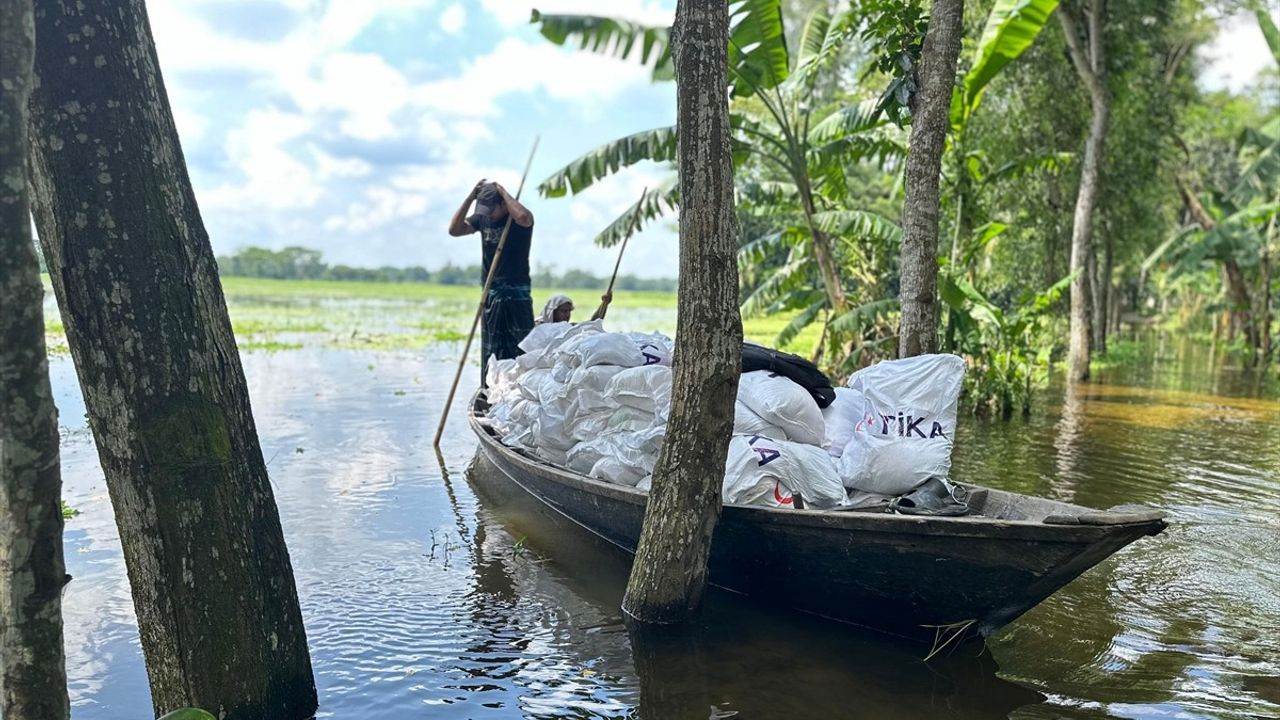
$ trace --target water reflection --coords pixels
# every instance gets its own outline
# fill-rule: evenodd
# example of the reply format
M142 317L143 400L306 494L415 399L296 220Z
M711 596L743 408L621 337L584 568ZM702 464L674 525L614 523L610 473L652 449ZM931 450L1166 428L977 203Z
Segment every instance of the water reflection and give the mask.
M522 552L544 559L542 579L557 577L565 608L574 600L593 604L609 620L594 630L631 641L607 664L632 668L618 677L625 684L638 685L638 716L646 719L730 717L841 717L856 711L869 717L931 718L944 709L950 718L1004 717L1016 708L1039 701L1042 696L999 678L990 655L973 646L963 647L941 659L925 664L921 648L902 645L828 622L759 608L736 596L711 590L695 627L685 633L640 632L624 623L618 610L626 582L628 559L623 553L511 487L498 470L480 456L467 476L483 504L496 508L503 526L522 539Z
M475 443L456 406L440 460L429 447L454 365L446 352L379 353L308 350L245 356L252 399L295 568L321 697L321 717L369 719L411 717L507 718L1048 717L1266 717L1280 715L1280 633L1274 632L1280 599L1280 409L1274 390L1239 372L1209 370L1202 357L1116 373L1073 394L1051 389L1036 416L1008 423L966 420L959 434L954 473L959 478L1100 507L1137 501L1167 508L1174 523L1162 536L1135 544L1073 583L994 639L987 654L970 645L925 665L921 652L825 622L763 610L714 591L695 631L675 641L632 637L618 610L627 575L627 557L496 481L474 457ZM147 688L118 540L69 360L52 366L62 421L67 500L83 513L68 524L67 652L75 719L124 718L147 704Z

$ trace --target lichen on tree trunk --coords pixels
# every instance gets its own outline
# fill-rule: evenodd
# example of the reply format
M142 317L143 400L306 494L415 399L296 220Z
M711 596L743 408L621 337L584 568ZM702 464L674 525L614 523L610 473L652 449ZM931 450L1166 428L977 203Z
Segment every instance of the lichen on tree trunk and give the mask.
M937 279L938 265L937 255L940 200L939 183L957 64L963 30L963 0L934 0L918 68L917 82L919 89L912 103L912 124L905 173L905 195L903 209L903 235L900 253L900 288L901 318L899 330L899 356L903 358L936 351L938 327Z
M623 604L624 611L637 622L672 623L686 619L699 604L705 585L711 538L721 503L721 490L741 363L742 328L737 301L738 293L732 169L729 140L726 49L728 38L727 6L722 0L679 0L673 34L678 103L680 204L680 284L672 399L665 441L657 460L644 523Z
M31 100L30 167L37 225L116 516L157 715L182 706L200 706L225 719L308 719L317 707L314 683L292 570L249 404L248 393L209 241L197 208L168 102L142 0L36 1L36 87Z
M65 720L69 715L60 595L65 582L57 412L52 397L44 339L43 294L37 258L31 235L28 187L25 179L26 109L33 81L34 31L31 0L0 0L0 715L8 720Z

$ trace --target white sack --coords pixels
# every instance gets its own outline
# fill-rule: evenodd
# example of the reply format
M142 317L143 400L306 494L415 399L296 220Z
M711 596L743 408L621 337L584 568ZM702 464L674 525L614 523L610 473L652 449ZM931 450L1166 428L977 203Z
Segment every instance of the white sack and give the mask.
M556 323L547 323L535 325L522 341L518 342L518 347L527 354L541 353L549 344L558 339L574 325L568 322L558 322Z
M786 433L781 429L771 425L738 399L735 403L735 408L733 434L737 435L754 436L758 435L777 440L786 440Z
M608 434L579 444L572 449L572 462L581 467L595 456L595 461L588 474L599 479L618 484L634 486L645 476L651 473L665 434L665 427L655 427L640 431Z
M658 365L671 366L673 351L673 344L670 338L660 333L653 333L649 334L636 332L631 332L626 335L635 343L643 358L643 365Z
M584 474L589 474L596 463L605 456L604 448L600 444L588 441L584 441L577 444L567 452L566 466L573 471Z
M836 399L828 407L821 410L824 419L825 435L823 446L832 457L840 457L845 447L849 442L859 421L867 418L868 414L863 394L859 391L848 388L835 388Z
M544 382L554 382L550 369L536 368L527 371L520 375L517 384L521 394L526 400L538 401L541 394L541 388Z
M567 381L570 386L582 390L589 390L604 393L613 377L626 369L619 366L600 365L589 367L580 367L575 369Z
M822 509L835 507L845 501L845 491L831 458L819 447L760 437L735 436L731 441L722 494L725 502L783 507L794 507L793 491L804 499L806 507Z
M589 474L598 479L615 484L635 487L645 475L645 472L614 457L602 457L592 468Z
M560 403L540 404L537 417L534 434L536 446L540 448L548 447L562 451L566 451L574 446L576 441L572 438L565 411Z
M588 441L607 435L645 430L654 427L657 423L655 416L651 413L624 406L593 412L575 415L570 432L573 439L580 441Z
M932 476L946 478L949 474L956 421L958 399L965 370L964 360L954 355L931 354L898 360L884 361L859 371L848 380L850 388L863 393L868 417L857 424L840 460L840 472L846 487L871 493L896 496L909 492Z
M565 466L567 459L565 451L557 448L542 446L535 448L535 454L548 462L561 467Z
M645 357L632 339L621 333L600 333L588 336L574 346L570 364L581 366L611 365L623 367L637 367L645 364ZM566 351L562 351L562 357Z
M535 364L537 367L552 368L562 353L572 355L572 348L575 347L589 336L604 334L602 321L596 320L571 325L568 329L555 336L547 343L542 352L538 357Z
M823 443L825 433L822 413L810 393L798 384L783 376L765 371L756 371L741 374L737 399L770 424L783 430L790 441L819 446Z
M726 470L722 488L722 501L727 504L757 505L780 508L791 508L794 502L791 491L776 475L764 471L760 463L762 459L753 449L748 438L744 436L734 436L730 443L726 463Z
M625 369L615 375L609 382L604 394L606 398L624 406L631 407L656 414L661 410L663 415L670 405L672 377L672 372L669 367L660 365L650 365Z

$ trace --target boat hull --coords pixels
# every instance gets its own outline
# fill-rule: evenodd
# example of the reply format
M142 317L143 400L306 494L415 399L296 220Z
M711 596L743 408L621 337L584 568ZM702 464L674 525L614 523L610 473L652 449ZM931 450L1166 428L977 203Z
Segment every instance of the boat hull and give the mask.
M983 637L1002 627L1117 550L1143 536L1159 533L1165 526L1158 518L1090 525L997 520L988 518L929 518L887 514L774 509L729 505L723 508L713 539L709 564L710 581L717 586L775 606L797 610L915 640L935 642L941 627ZM633 554L642 526L647 494L584 477L503 446L477 416L471 422L480 442L480 452L495 471L481 481L529 494L551 510L626 551ZM1088 510L1051 502L1060 507Z

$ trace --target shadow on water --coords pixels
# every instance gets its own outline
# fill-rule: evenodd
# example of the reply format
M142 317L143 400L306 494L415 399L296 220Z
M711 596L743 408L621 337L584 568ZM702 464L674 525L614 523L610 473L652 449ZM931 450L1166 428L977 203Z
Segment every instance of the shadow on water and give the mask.
M483 456L478 455L466 474L481 504L511 537L519 538L519 549L510 554L511 562L537 562L544 577L555 577L563 591L607 614L609 635L625 634L626 643L611 643L607 650L624 654L607 660L610 666L630 667L634 679L619 678L625 684L639 685L636 707L623 716L656 720L676 720L733 717L842 717L854 712L867 717L922 718L981 718L1004 717L1017 708L1043 700L1040 694L999 678L994 660L978 645L969 644L928 663L921 661L925 650L816 618L759 607L745 599L713 588L707 595L703 612L690 628L645 630L624 621L619 610L629 570L630 556L512 486ZM504 593L512 576L486 572L484 587L501 577Z

